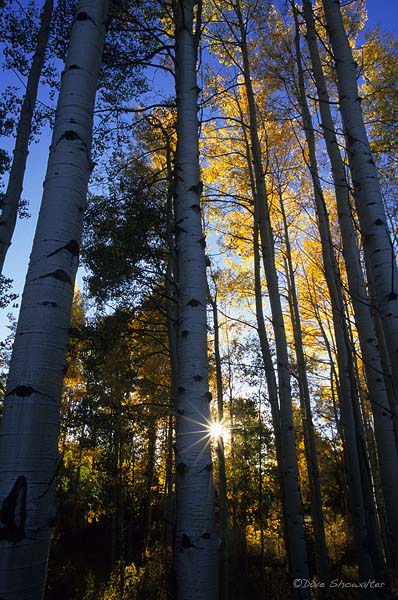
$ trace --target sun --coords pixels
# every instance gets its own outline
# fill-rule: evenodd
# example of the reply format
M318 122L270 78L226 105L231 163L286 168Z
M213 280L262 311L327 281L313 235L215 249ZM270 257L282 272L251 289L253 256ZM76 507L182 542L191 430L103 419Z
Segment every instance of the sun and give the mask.
M223 422L213 421L209 427L209 432L211 439L215 440L219 439L225 435L224 427L222 423Z

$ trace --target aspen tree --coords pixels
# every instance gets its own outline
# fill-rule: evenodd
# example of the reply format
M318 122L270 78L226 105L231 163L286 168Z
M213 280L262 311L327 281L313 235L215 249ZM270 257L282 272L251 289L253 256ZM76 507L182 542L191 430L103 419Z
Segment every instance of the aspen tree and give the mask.
M249 112L250 139L256 190L255 199L262 250L262 257L271 307L273 328L275 336L279 393L279 404L282 484L284 488L285 506L287 552L289 563L290 579L308 579L308 565L301 500L298 479L298 473L293 422L291 388L287 345L275 258L274 240L270 219L267 194L263 170L261 149L257 126L256 107L251 78L247 40L246 26L242 13L240 0L236 0L233 5L237 17L240 37L238 42L242 57L242 68ZM308 589L297 588L292 591L295 598L310 598Z
M6 391L0 443L0 497L2 504L0 534L0 596L6 600L41 600L44 588L51 527L54 523L54 491L59 461L57 449L62 385L66 367L65 359L74 285L88 181L92 167L90 156L94 102L103 49L108 8L108 0L80 0L76 13L59 96L41 207L23 296Z
M375 294L376 306L380 316L391 363L393 382L398 381L398 269L391 239L389 233L377 170L371 151L363 118L357 82L357 68L344 26L341 11L340 0L323 0L323 4L326 21L326 26L332 49L336 72L340 108L347 147L348 158L354 192L354 199L360 225L368 276Z
M218 468L218 499L220 510L220 528L221 542L222 546L220 550L220 600L227 600L229 596L229 575L228 571L229 553L228 524L228 515L227 492L226 470L223 435L220 435L215 441L217 445L216 447ZM214 333L214 353L216 377L217 403L217 418L219 423L222 423L224 418L223 389L220 344L220 327L218 315L217 292L217 285L213 278L215 285L214 295L212 296L209 289L208 295L209 301L212 308Z
M350 206L350 196L345 167L340 153L330 109L329 97L318 48L314 17L309 0L303 0L303 14L306 24L306 37L311 59L314 79L318 95L322 127L332 170L338 216L342 239L344 257L351 300L352 301L371 405L374 423L381 483L389 528L389 542L393 555L398 556L398 513L396 509L398 502L398 468L396 442L394 435L393 415L396 404L393 398L389 398L388 391L383 373L383 364L378 345L370 304L365 285L356 238L356 233Z
M317 573L320 580L326 583L330 580L328 553L326 543L318 461L310 397L309 384L307 373L304 350L300 311L299 307L292 256L288 225L281 191L278 189L284 234L289 304L293 331L294 345L297 361L300 395L300 404L303 426L303 431L311 504L311 513L314 535Z
M303 67L302 69L297 18L298 13L294 12L296 29L295 42L298 76L299 100L308 152L308 165L313 183L314 197L326 280L330 295L334 330L336 342L339 384L338 389L344 434L347 467L348 471L354 534L358 555L359 575L361 579L374 572L372 563L371 550L367 542L368 534L364 501L364 494L358 452L359 443L357 439L355 417L353 406L357 401L353 375L352 364L349 353L349 343L345 321L344 306L340 278L336 258L334 253L328 214L319 175L315 147L315 140L314 131L305 93ZM369 590L368 594L371 598L373 592Z
M18 213L18 209L21 196L28 153L29 140L31 135L33 114L36 102L38 87L44 63L46 50L49 37L51 20L53 9L54 0L46 0L44 4L37 39L35 51L27 81L25 94L20 113L17 129L12 163L6 191L2 201L0 221L0 273L2 273L6 254L9 248L15 227Z
M174 3L175 27L175 66L177 109L177 140L174 185L176 248L178 271L178 336L177 343L178 365L176 408L176 531L174 559L178 600L216 600L218 596L218 562L217 543L214 530L214 493L212 481L212 463L209 439L210 412L209 407L211 396L208 387L207 327L206 320L206 272L205 241L202 230L200 201L201 189L199 161L197 103L199 91L196 72L197 52L201 26L200 3L197 8L195 33L194 28L194 0L180 0Z
M375 530L372 521L372 498L368 497L373 493L365 481L368 472L367 457L362 455L361 444L363 439L362 426L353 365L347 328L344 303L338 266L334 252L327 209L319 175L316 155L314 130L305 92L304 74L302 69L297 13L294 8L296 58L298 74L298 96L308 152L308 165L312 180L317 219L321 243L325 277L330 295L337 354L338 374L338 393L342 416L347 466L354 534L358 556L359 575L361 580L369 576L369 573L378 574L374 565L378 563L376 550L377 544L371 544L371 531ZM364 593L370 598L375 597L374 591L369 590Z

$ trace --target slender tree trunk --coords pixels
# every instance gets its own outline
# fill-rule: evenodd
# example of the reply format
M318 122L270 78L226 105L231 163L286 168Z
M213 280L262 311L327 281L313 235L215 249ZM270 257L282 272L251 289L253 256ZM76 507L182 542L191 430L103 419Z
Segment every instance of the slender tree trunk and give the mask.
M146 482L147 490L146 495L144 519L144 552L149 548L150 536L152 517L152 490L154 475L156 441L156 421L153 419L148 432L148 449L147 454L146 477L147 481Z
M120 396L117 400L116 408L112 415L114 426L111 437L111 447L113 451L113 473L112 488L113 502L112 525L112 542L111 563L112 569L117 568L118 574L118 588L119 598L123 598L123 594L125 582L125 572L124 551L125 547L124 532L125 529L124 524L125 520L124 515L124 496L123 473L123 433ZM115 391L115 395L119 392Z
M314 18L310 0L304 0L303 7L307 30L307 41L310 53L314 77L320 103L322 126L332 170L338 214L343 246L343 253L346 266L348 282L364 365L374 421L381 482L389 527L389 543L392 555L398 556L398 458L394 427L393 413L389 408L395 408L395 403L389 396L385 377L383 377L383 363L380 353L369 299L367 295L356 239L356 234L351 212L349 191L344 164L340 154L331 113L328 93L317 44Z
M239 534L238 511L238 491L235 477L231 476L231 509L232 527L230 547L230 566L231 564L230 574L231 590L234 590L239 584L238 580L239 576ZM231 348L229 340L228 329L226 329L225 333L227 345L227 389L228 407L230 426L230 460L232 465L234 465L237 457L235 439L235 410L233 392L233 378L231 360Z
M163 520L164 522L162 539L165 545L169 546L173 546L174 522L174 494L173 485L174 481L173 468L173 448L174 426L174 419L171 415L168 417L167 428L167 441L166 450L167 454L166 459L166 474L164 492L166 498L164 514Z
M322 505L322 499L314 428L313 424L309 385L307 373L302 334L301 320L296 287L287 220L281 193L279 197L284 230L286 257L286 273L288 285L288 292L298 373L299 382L301 415L303 424L304 444L310 492L311 513L314 536L316 564L316 568L319 579L327 584L330 578L328 553L326 543Z
M257 327L263 364L267 386L268 396L268 400L271 410L271 416L275 440L275 446L278 471L278 481L281 495L282 507L283 534L286 551L288 551L289 546L288 537L288 523L287 516L286 497L283 476L281 445L282 444L278 392L278 386L265 323L263 308L263 301L261 277L261 256L259 242L259 204L254 200L253 249L253 260L255 304ZM251 190L253 199L256 198L256 187L252 164L251 156L250 145L245 127L242 127L242 132L244 139L246 156ZM243 113L239 105L241 122L244 123Z
M197 85L196 66L199 31L193 32L193 20L194 0L180 0L175 7L175 61L177 108L177 145L175 161L175 186L174 190L176 229L176 246L179 279L178 350L178 384L176 402L177 415L176 430L176 531L175 564L178 600L216 600L218 596L218 563L217 542L214 529L214 493L212 479L212 463L209 439L206 435L210 421L208 375L206 306L206 264L201 219L197 105L199 89ZM197 29L200 17L198 11L196 22Z
M262 256L269 295L276 348L279 391L279 404L282 482L285 493L286 519L287 528L286 535L290 579L309 579L302 504L300 495L293 421L289 363L286 336L274 255L274 242L270 219L262 162L261 148L258 135L256 108L251 78L245 26L241 10L240 0L236 0L235 8L239 26L244 79L249 111L251 148L256 190L255 200L262 248ZM297 588L292 590L295 598L309 598L310 594L308 588Z
M327 210L318 172L314 132L305 92L303 71L301 61L297 15L295 11L296 34L295 41L298 75L298 84L299 98L309 158L309 168L312 178L318 226L321 241L323 262L326 280L330 295L337 353L339 397L344 433L349 486L355 543L358 557L359 576L361 580L376 574L372 558L372 549L370 541L369 519L367 509L371 504L371 500L368 496L369 488L365 481L367 474L362 464L365 460L360 447L362 440L358 435L360 426L359 419L357 391L355 385L355 377L351 355L351 349L347 329L343 297L337 263L334 253ZM376 597L375 591L370 589L363 593L369 598Z
M265 532L263 510L264 489L263 466L263 453L262 449L263 443L263 439L262 432L263 428L262 413L261 390L260 390L258 408L258 422L259 426L258 455L259 471L258 488L258 493L259 515L258 514L260 533L260 571L261 593L262 597L264 597L266 592L265 575L265 570L266 566L265 559Z
M387 388L389 400L390 413L392 416L392 420L394 432L397 451L398 454L398 383L393 381L390 357L386 342L381 318L377 310L372 310L373 321L377 338L378 346L381 358L382 370ZM368 281L369 288L372 288L372 282ZM371 295L374 297L375 293L371 291Z
M90 155L94 101L103 48L108 7L108 0L81 0L78 6L60 92L41 208L23 296L5 397L0 450L0 497L2 504L0 535L0 596L7 600L41 600L44 590L50 534L54 521L54 491L59 459L57 449L60 414L60 404L69 326L88 180L91 172Z
M173 413L168 418L167 441L166 476L165 488L166 500L163 535L164 542L172 547L173 556L172 560L173 566L170 572L170 588L174 590L175 582L174 576L175 572L175 500L174 489L173 452L175 417L174 419L175 400L178 388L178 348L177 337L178 315L178 299L177 286L178 278L175 237L174 235L175 227L173 193L174 181L172 161L173 157L169 132L160 125L166 145L166 168L168 185L167 190L167 206L166 234L168 253L166 272L166 305L167 329L171 376L171 390L170 400Z
M79 442L79 447L77 459L77 468L75 476L74 484L73 497L73 509L71 522L73 527L77 529L78 525L78 510L79 496L81 476L82 458L83 450L83 446Z
M221 540L220 563L220 600L228 600L229 594L229 575L228 571L229 561L228 511L227 498L227 485L223 437L220 435L216 441L217 445L216 449L218 466L218 497L220 513L220 532ZM218 421L222 423L224 418L223 395L223 388L221 362L220 345L220 329L218 317L217 296L217 290L213 299L209 290L209 298L212 308L214 332L214 352L216 373Z
M343 23L339 0L323 0L327 31L333 52L337 77L340 108L346 141L348 157L354 191L354 197L359 220L366 262L369 269L368 275L373 284L376 295L377 308L381 317L392 368L393 381L398 382L398 271L387 223L377 170L371 151L363 118L357 82L357 68Z
M259 204L256 200L256 185L252 162L250 144L244 124L244 115L239 104L240 117L242 124L242 133L244 138L246 159L254 207L253 238L253 260L255 303L257 327L263 363L267 385L268 397L271 409L271 414L274 432L276 448L277 461L279 468L281 468L280 461L281 457L280 452L280 422L278 392L278 387L264 318L261 277L261 256L259 242Z
M51 19L53 10L53 0L46 0L43 7L35 51L27 82L26 91L22 105L17 129L11 169L6 191L1 205L0 228L0 275L3 270L6 254L10 246L17 219L19 203L21 197L28 153L29 140L31 134L33 113L35 107L40 77L43 67L50 30Z
M177 296L178 274L178 269L176 253L176 244L174 235L175 225L173 199L173 194L174 180L172 163L173 159L169 134L164 132L166 148L166 169L168 182L167 197L167 214L166 231L168 254L166 273L166 303L167 325L169 351L170 355L171 382L173 393L173 397L176 397L177 389L178 361L177 327L178 313L178 300Z
M357 355L353 354L352 360L358 398L359 402L354 405L354 410L356 414L355 420L357 429L357 436L359 441L359 445L358 449L364 489L364 496L367 519L367 526L370 531L369 535L372 560L375 567L375 575L387 584L386 558L389 554L390 548L383 549L383 540L378 508L384 509L384 505L377 507L376 501L377 497L375 491L375 475L371 458L371 454L368 442L367 427L367 416L363 398L363 390L361 385L358 367ZM355 349L352 329L349 321L347 324L351 347ZM388 590L384 589L384 595Z

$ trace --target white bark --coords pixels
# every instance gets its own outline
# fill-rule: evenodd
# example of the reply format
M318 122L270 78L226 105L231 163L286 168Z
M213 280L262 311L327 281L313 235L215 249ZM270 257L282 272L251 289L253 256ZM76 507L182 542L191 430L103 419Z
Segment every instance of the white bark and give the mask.
M343 23L339 0L323 0L327 29L334 56L339 96L339 101L347 147L348 156L354 190L354 197L360 225L366 260L369 271L368 275L372 282L376 295L376 303L382 322L391 362L393 381L398 382L398 269L388 228L377 171L370 147L362 113L357 83L356 65Z
M207 426L210 418L209 402L211 398L208 388L208 372L206 306L206 264L201 219L197 105L198 93L196 70L197 49L195 36L193 32L193 16L194 0L180 0L176 5L175 41L176 45L177 143L175 163L175 202L176 236L179 284L178 347L178 385L176 403L177 414L176 431L176 519L175 567L178 600L216 600L218 596L218 544L214 531L214 493L212 479L212 463Z
M78 6L60 91L40 213L24 290L6 392L0 444L0 498L3 510L0 527L0 596L6 600L41 600L44 590L50 534L54 518L54 488L59 461L57 446L61 395L71 308L88 181L91 170L90 153L95 92L102 55L109 0L81 0Z
M218 478L219 527L221 542L220 553L220 591L219 600L228 600L229 596L229 575L228 570L230 549L229 547L228 524L228 512L227 485L224 446L223 436L220 436L216 441L217 445L216 450L217 454ZM217 294L217 288L212 298L210 290L208 290L208 298L212 308L214 333L214 355L216 376L217 392L217 417L219 422L222 422L224 417L222 372L220 346L220 327L218 317Z
M308 563L303 518L303 512L300 495L297 460L293 422L292 401L287 343L274 252L274 242L268 207L268 200L263 172L261 148L258 133L255 102L251 79L246 36L246 29L241 10L240 0L237 0L234 6L238 20L240 35L239 43L242 54L242 62L246 93L248 102L250 125L250 139L256 190L255 201L255 211L259 229L262 249L262 256L269 295L276 349L279 392L279 408L281 471L284 504L284 517L286 525L285 536L289 566L289 574L292 581L297 578L308 579ZM293 589L293 597L303 599L311 597L308 589Z
M330 582L329 560L326 542L319 469L314 427L312 414L309 381L308 380L302 333L301 318L296 288L295 274L292 257L287 220L281 192L279 194L279 200L283 223L286 258L286 271L288 294L299 380L300 400L300 408L303 427L303 432L306 462L309 483L311 512L315 550L316 569L320 581Z
M346 263L349 288L354 310L355 318L365 370L374 421L380 475L389 529L389 542L393 555L398 556L398 512L396 508L398 504L398 460L393 420L385 380L383 376L383 365L378 346L374 323L362 271L356 239L356 234L350 208L349 191L344 164L340 154L330 108L326 82L323 72L317 44L315 24L310 1L304 0L303 5L307 29L307 39L320 105L321 120L328 153L331 163L339 221L342 237L344 258Z
M6 254L10 246L17 218L19 202L21 197L28 153L29 140L31 135L33 114L36 102L38 87L45 58L45 54L49 36L53 5L53 0L46 0L43 7L35 51L26 86L26 91L22 105L16 133L16 137L12 163L7 187L1 208L0 225L0 273L2 273Z
M359 575L361 579L374 573L368 537L365 504L365 489L362 482L358 450L360 442L357 436L357 432L354 408L358 403L358 399L355 386L353 363L350 356L350 346L347 329L343 297L337 263L333 247L327 210L319 175L316 155L314 131L306 97L299 44L297 18L296 16L296 53L298 73L298 84L299 100L309 159L308 166L311 174L318 227L320 236L325 277L329 292L331 301L333 324L336 342L338 373L338 391L344 435L346 460L354 535L358 558ZM374 593L370 590L364 593L373 598Z

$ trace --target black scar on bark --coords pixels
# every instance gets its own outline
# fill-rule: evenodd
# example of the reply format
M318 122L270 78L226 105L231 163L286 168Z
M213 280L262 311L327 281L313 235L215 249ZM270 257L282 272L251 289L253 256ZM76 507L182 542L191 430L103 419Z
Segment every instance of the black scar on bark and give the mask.
M393 291L386 297L387 301L393 301L397 299L398 297L398 295Z
M62 135L59 140L60 142L62 139L66 139L68 141L73 141L78 139L80 140L81 139L78 133L72 130L66 130Z
M195 193L201 194L203 190L203 183L200 181L196 184L192 186L188 189L188 192L192 192L191 191Z
M186 533L184 533L182 534L181 545L183 549L188 549L194 547L195 547L190 538Z
M184 475L187 470L188 470L188 466L183 462L179 462L176 466L177 471L180 475Z
M200 237L199 243L204 249L206 246L206 242L204 237L202 237L201 239Z
M177 391L179 392L177 393L183 394L185 392L185 388L180 386Z
M212 395L211 392L207 391L209 392L205 392L202 396L203 399L208 401L209 403L212 399Z
M178 225L176 225L175 228L175 234L177 235L181 233L187 233L187 230L183 228Z
M69 275L62 269L58 269L58 270L46 274L39 277L38 279L43 279L49 277L51 277L59 281L73 285L73 283Z
M95 21L89 16L87 12L83 11L80 11L76 16L76 21L84 21L88 20L92 22L95 26L96 25Z
M203 380L204 378L200 375L195 375L193 378L194 380L199 382Z
M187 303L187 306L197 307L198 306L203 304L199 301L193 298Z
M0 512L0 522L5 526L0 529L0 539L4 539L13 542L21 541L25 536L26 503L27 487L27 481L25 476L20 475L16 480L8 496L3 500Z
M79 255L80 246L77 240L70 240L68 243L47 255L47 257L50 257L54 255L63 250L66 250L74 257L80 256Z
M54 308L58 307L58 304L55 302L49 301L45 301L41 303L41 305L46 306L50 306Z
M346 136L347 140L347 145L350 146L357 142L361 142L361 140L357 138L356 138L349 133L347 132Z
M14 394L19 397L30 397L36 390L31 386L21 385L16 387L15 387L13 391L9 394Z

